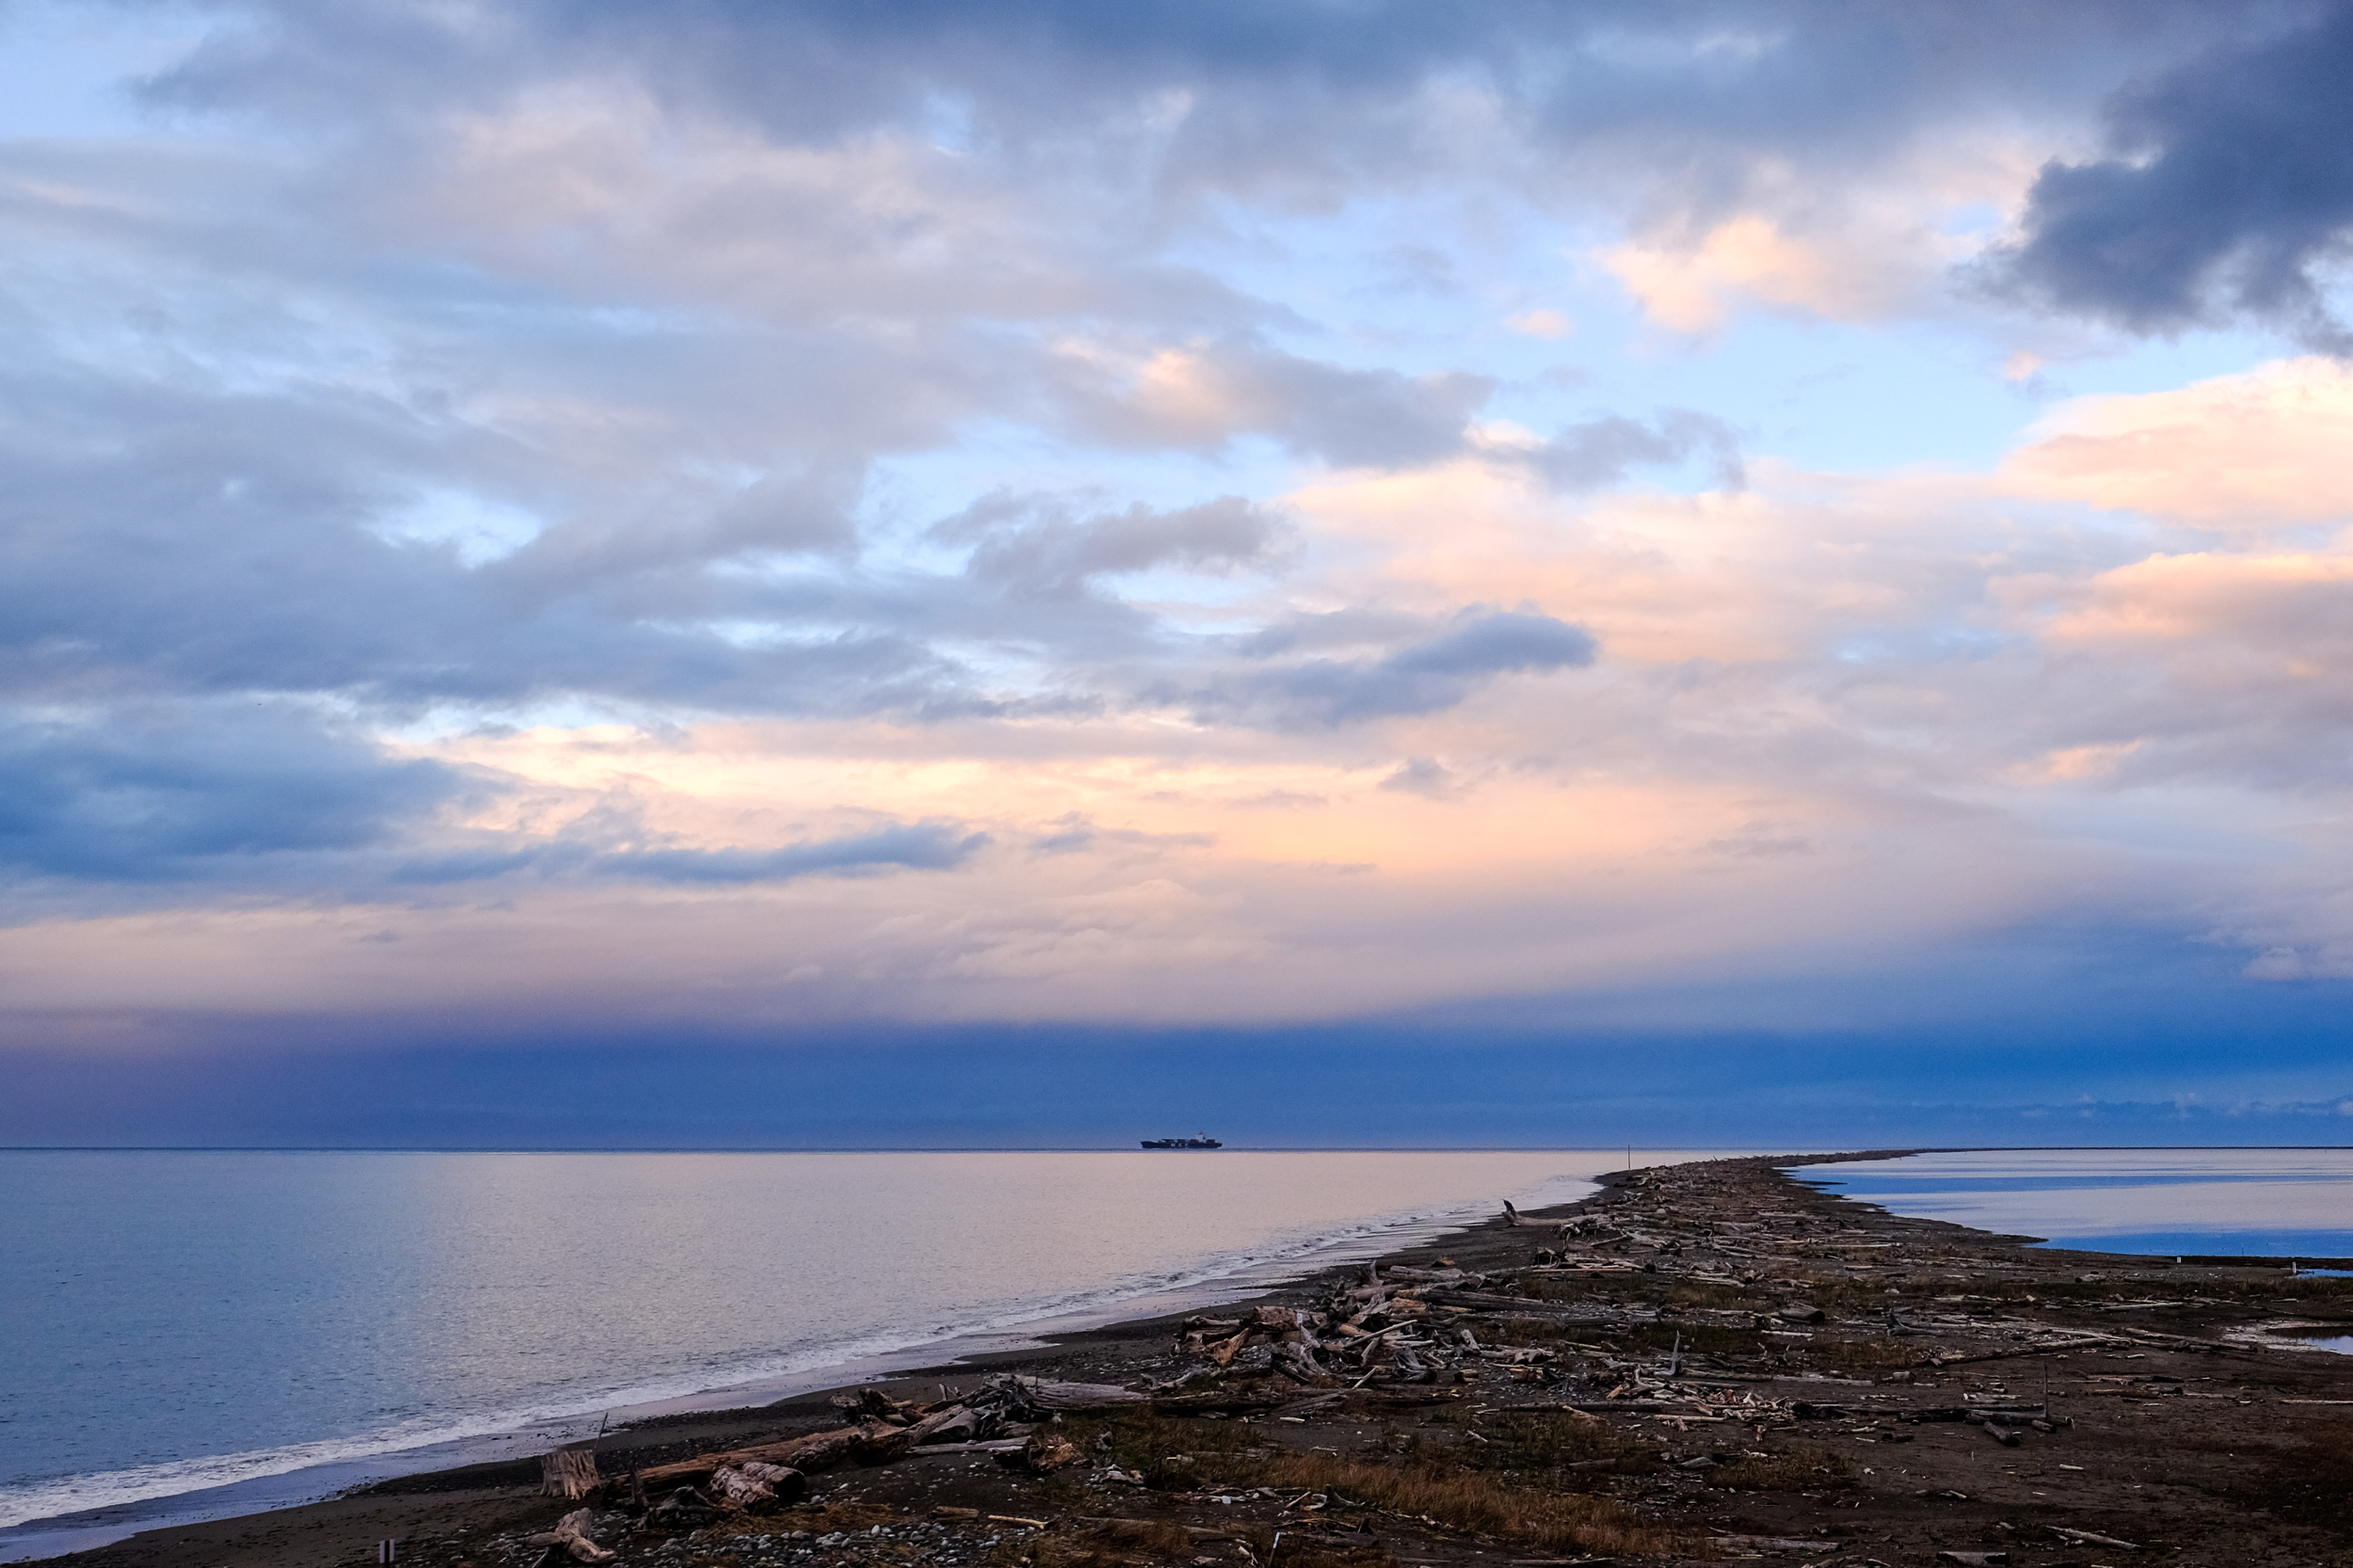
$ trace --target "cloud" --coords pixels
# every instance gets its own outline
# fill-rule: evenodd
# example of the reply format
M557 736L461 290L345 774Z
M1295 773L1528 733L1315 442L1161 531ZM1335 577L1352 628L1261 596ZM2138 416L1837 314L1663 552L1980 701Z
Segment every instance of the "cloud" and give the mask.
M1339 725L1442 711L1465 701L1486 680L1503 674L1548 672L1592 664L1598 650L1593 637L1582 629L1539 613L1466 610L1443 632L1374 660L1313 659L1219 680L1193 699L1206 712L1233 715L1257 723Z
M1501 449L1537 472L1553 489L1575 492L1604 488L1623 482L1634 467L1680 463L1695 456L1705 456L1711 465L1713 481L1719 488L1738 489L1746 481L1736 432L1724 421L1689 409L1662 409L1649 425L1622 416L1608 416L1566 426L1540 444Z
M2073 400L2037 427L2034 440L2008 456L2001 472L2010 486L2025 493L2073 498L2103 507L2131 509L2234 535L2261 534L2300 524L2353 525L2353 476L2343 457L2353 446L2353 371L2326 358L2309 357L2200 382L2178 391Z
M2353 166L2344 152L2353 136L2353 105L2342 87L2353 68L2353 9L2319 6L2309 25L2248 46L2234 41L2118 93L2106 110L2112 156L2095 161L2046 163L2029 192L2022 239L1998 260L1997 286L2045 308L2111 321L2137 332L2172 332L2242 314L2268 321L2331 353L2346 353L2353 344L2327 309L2324 272L2346 257L2353 233Z
M392 883L431 886L492 880L520 875L541 878L616 880L702 887L780 883L813 874L852 874L891 868L939 871L953 870L991 842L989 835L952 824L936 821L893 824L868 832L768 849L600 848L586 842L568 841L478 851L408 862L392 872Z
M966 569L975 580L1028 596L1065 598L1084 592L1097 579L1163 568L1222 573L1259 562L1286 536L1286 525L1275 512L1234 495L1164 513L1138 502L1118 512L1080 519L1048 498L1002 496L987 500L934 527L934 536L949 541L976 541Z
M1159 351L1135 370L1128 394L1080 413L1103 434L1113 440L1156 445L1217 447L1245 434L1265 435L1299 454L1339 467L1403 468L1440 458L1463 448L1466 422L1495 389L1491 378L1451 372L1409 376L1387 370L1355 370L1244 344L1218 344Z
M298 880L303 872L290 862L379 847L405 838L440 810L483 792L487 782L437 760L391 758L362 738L321 728L308 716L281 709L223 704L194 712L131 708L66 718L17 715L0 727L0 862L23 876L104 883Z
M2040 162L2084 168L2097 100L2126 76L2189 81L2226 34L2259 53L2292 13L2265 6L1811 3L1114 7L501 0L476 7L226 4L120 135L0 145L0 699L8 705L8 990L50 1006L491 1010L565 1016L1262 1019L1564 993L1651 1016L1794 975L1808 1020L1842 1017L1851 978L1993 932L2126 928L2317 955L2337 936L2319 894L2260 874L2342 791L2344 377L2320 359L2157 394L2071 403L1989 473L2009 420L1933 379L2000 362L2011 330L1939 281L2018 210ZM1495 325L1534 298L1514 331L1554 335L1574 312L1591 408L1527 372L1549 352ZM1681 342L1620 358L1624 310L1595 254ZM1821 392L1823 360L1862 361L1867 394ZM2151 387L2170 362L2126 356L2102 384ZM1802 324L1707 341L1757 312Z

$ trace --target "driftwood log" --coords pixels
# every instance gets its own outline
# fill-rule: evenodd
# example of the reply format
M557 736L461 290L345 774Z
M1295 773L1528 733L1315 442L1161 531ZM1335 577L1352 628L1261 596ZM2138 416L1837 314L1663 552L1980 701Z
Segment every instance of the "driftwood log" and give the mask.
M561 1448L542 1456L542 1473L541 1495L578 1500L596 1489L600 1482L593 1444L576 1444Z
M1036 1410L1051 1412L1072 1412L1112 1409L1148 1403L1152 1396L1117 1385L1068 1382L1023 1377L1010 1378L1008 1390L1014 1397L1014 1402Z
M582 1509L564 1515L552 1530L529 1536L526 1544L546 1548L539 1561L550 1562L568 1555L581 1562L600 1563L612 1560L617 1554L600 1546L587 1535L590 1510Z
M807 1492L807 1479L798 1469L748 1460L738 1465L722 1466L712 1472L711 1486L726 1507L750 1513L798 1502Z
M864 1432L864 1428L842 1428L766 1445L709 1454L644 1470L644 1481L671 1483L700 1480L723 1466L739 1466L748 1461L808 1471L825 1467L847 1459Z

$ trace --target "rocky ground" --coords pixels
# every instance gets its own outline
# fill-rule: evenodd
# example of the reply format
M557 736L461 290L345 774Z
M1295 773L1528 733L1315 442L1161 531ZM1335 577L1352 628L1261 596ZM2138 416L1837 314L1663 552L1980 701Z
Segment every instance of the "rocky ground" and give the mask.
M787 1568L930 1563L1051 1568L1168 1563L1267 1568L1750 1560L1856 1568L2121 1568L2137 1561L2254 1565L2353 1562L2353 1358L2312 1348L2297 1332L2353 1335L2353 1280L2293 1275L2276 1264L2157 1260L2055 1251L1827 1197L1782 1170L1812 1161L1736 1160L1628 1172L1586 1203L1461 1234L1364 1270L1336 1271L1206 1318L1126 1323L1050 1346L752 1410L676 1418L609 1433L595 1453L604 1486L584 1503L539 1496L536 1462L415 1477L306 1509L163 1531L60 1561L85 1568L359 1565L388 1537L419 1568L520 1568L612 1553L616 1568ZM808 1471L798 1502L715 1507L764 1461ZM582 1547L532 1542L581 1508Z

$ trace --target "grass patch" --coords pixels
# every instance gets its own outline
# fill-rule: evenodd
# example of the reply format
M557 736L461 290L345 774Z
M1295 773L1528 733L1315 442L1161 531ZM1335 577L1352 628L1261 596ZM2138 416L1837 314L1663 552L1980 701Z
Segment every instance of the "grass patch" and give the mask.
M1098 1455L1141 1477L1148 1490L1191 1491L1207 1482L1225 1483L1238 1479L1233 1473L1244 1454L1256 1450L1266 1439L1254 1424L1144 1413L1112 1416L1073 1416L1065 1418L1065 1436L1089 1456Z
M1802 1347L1812 1359L1849 1370L1881 1370L1912 1368L1921 1364L1926 1352L1916 1340L1893 1337L1861 1338L1828 1337L1819 1335Z
M1644 1473L1656 1467L1655 1452L1616 1427L1601 1422L1528 1413L1506 1413L1480 1422L1476 1430L1485 1443L1465 1442L1454 1456L1468 1466L1520 1481L1541 1481L1553 1486L1601 1485L1613 1474ZM1574 1473L1568 1466L1613 1462L1607 1467Z
M1796 1447L1760 1458L1746 1457L1706 1472L1707 1485L1727 1490L1795 1493L1822 1491L1845 1486L1854 1479L1853 1468L1843 1456L1825 1448Z
M1549 1552L1572 1551L1611 1556L1649 1556L1695 1552L1698 1543L1685 1533L1647 1523L1613 1498L1555 1492L1511 1484L1488 1474L1419 1459L1394 1467L1335 1455L1272 1453L1255 1466L1260 1483L1289 1489L1336 1491L1346 1500L1428 1521L1462 1533L1491 1537Z

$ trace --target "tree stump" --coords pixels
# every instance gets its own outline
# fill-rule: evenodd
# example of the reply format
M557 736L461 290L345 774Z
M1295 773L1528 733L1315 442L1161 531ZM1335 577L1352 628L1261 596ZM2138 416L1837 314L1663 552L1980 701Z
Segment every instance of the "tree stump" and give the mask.
M542 1456L543 1474L541 1495L577 1500L586 1496L599 1485L599 1479L593 1442L567 1446Z

